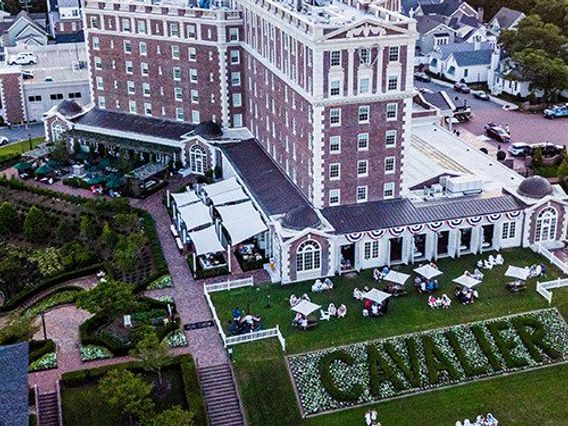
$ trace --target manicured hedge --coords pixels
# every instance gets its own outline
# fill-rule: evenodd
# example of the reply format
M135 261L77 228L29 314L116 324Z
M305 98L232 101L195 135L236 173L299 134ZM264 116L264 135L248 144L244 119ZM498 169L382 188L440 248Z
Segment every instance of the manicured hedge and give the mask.
M68 178L63 179L63 184L72 187L86 189L88 189L92 186L83 179L78 177L70 177Z
M145 234L148 239L153 255L156 272L151 278L150 282L162 275L168 274L169 272L166 261L163 254L159 238L156 230L155 223L151 215L147 212L143 210L138 210L138 212L142 218L143 221Z
M321 359L319 364L321 380L326 389L331 396L339 401L357 401L360 395L364 392L364 387L360 384L353 385L350 390L344 391L338 388L331 374L331 364L336 361L340 361L348 365L352 365L355 363L355 359L349 354L343 351L339 350L338 351L330 352L324 355Z
M30 364L48 353L55 352L56 350L55 343L50 339L46 340L33 340L29 342L29 362Z
M184 384L189 411L194 412L194 421L196 426L207 425L208 421L203 394L200 385L197 369L193 357L186 354L179 357L180 361L180 365L182 373L182 377Z

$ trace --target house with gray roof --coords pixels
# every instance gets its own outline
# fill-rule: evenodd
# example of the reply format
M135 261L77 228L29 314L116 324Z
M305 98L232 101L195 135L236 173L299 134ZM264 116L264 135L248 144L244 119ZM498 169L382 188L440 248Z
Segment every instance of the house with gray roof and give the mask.
M473 17L481 21L482 19L482 12L477 10L471 6L464 0L445 0L440 2L436 0L432 1L423 1L419 0L419 1L412 15L414 17L424 15L434 15L443 16L447 23L454 18L458 18L465 16Z
M452 81L463 81L467 83L480 82L487 82L491 63L492 52L494 51L494 44L487 42L483 43L455 43L451 45L440 46L432 52L429 67L430 71L446 78Z
M6 15L0 16L0 62L5 61L5 49L9 47L22 46L43 46L47 45L48 41L47 33L45 27L45 16L43 21L35 19L35 17L22 10L20 13L14 16Z
M456 33L454 29L447 25L445 21L442 17L435 15L424 15L420 16L416 16L416 28L419 35L416 45L416 50L418 54L429 55L435 47L448 44L453 44L455 41Z
M527 16L522 12L505 7L502 7L492 19L488 22L488 27L493 33L497 35L503 30L512 30L517 29L518 24Z

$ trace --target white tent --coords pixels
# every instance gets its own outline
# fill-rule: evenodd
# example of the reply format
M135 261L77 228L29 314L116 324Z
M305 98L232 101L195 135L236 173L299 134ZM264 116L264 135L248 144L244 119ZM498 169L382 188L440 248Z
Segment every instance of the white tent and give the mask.
M505 274L505 276L521 280L526 281L530 274L530 272L529 268L524 268L513 266L508 266L508 268Z
M363 294L363 297L372 301L378 304L382 303L385 300L391 296L391 294L375 289L377 288L372 288L371 290Z
M190 204L179 209L179 213L181 220L185 225L187 230L190 231L196 228L212 223L210 212L208 207L203 204L199 202L199 203Z
M435 268L428 264L426 264L422 266L415 269L414 268L414 272L415 272L423 277L428 280L443 274L443 272L436 268Z
M171 193L171 196L175 203L178 209L179 208L200 201L200 200L196 193L192 191L186 191L188 192L178 193Z
M216 253L225 250L219 241L213 226L208 227L198 231L190 232L188 235L192 242L194 246L195 250L195 254L198 256L209 253Z
M210 197L227 192L242 188L234 177L232 177L222 181L212 184L204 186L202 189L207 195L209 197Z
M397 284L404 285L406 281L410 276L410 275L392 270L391 269L383 279L386 281L392 282Z
M460 276L452 281L467 288L471 288L480 283L481 283L481 281L476 279L471 276L463 274Z
M233 246L258 234L267 230L266 226L262 220L259 213L253 206L251 202L247 202L226 206L216 207L222 219L222 224L230 235L231 243Z
M291 308L292 310L301 314L305 316L307 316L321 308L321 306L305 300L303 300Z
M221 206L225 204L238 202L241 201L247 201L250 199L243 190L244 189L240 188L218 194L213 195L209 196L210 200L212 201L215 206Z

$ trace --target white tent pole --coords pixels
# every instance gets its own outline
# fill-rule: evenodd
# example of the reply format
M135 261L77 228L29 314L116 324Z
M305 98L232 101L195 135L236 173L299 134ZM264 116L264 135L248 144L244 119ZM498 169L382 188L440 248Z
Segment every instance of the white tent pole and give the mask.
M230 245L227 245L228 262L228 266L229 272L230 273L232 272L231 267L231 256Z
M166 200L167 206L169 209L170 205L170 201L171 203L170 196L170 192L168 189L166 192Z
M193 260L194 272L195 276L197 272L196 261L196 255L194 251L193 253Z

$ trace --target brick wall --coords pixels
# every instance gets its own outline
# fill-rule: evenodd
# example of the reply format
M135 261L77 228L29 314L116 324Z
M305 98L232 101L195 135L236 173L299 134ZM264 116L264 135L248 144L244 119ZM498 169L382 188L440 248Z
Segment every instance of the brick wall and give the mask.
M22 80L20 72L0 74L0 88L2 107L4 111L4 120L13 124L22 122L26 120L26 116L24 108L24 104L22 88Z

